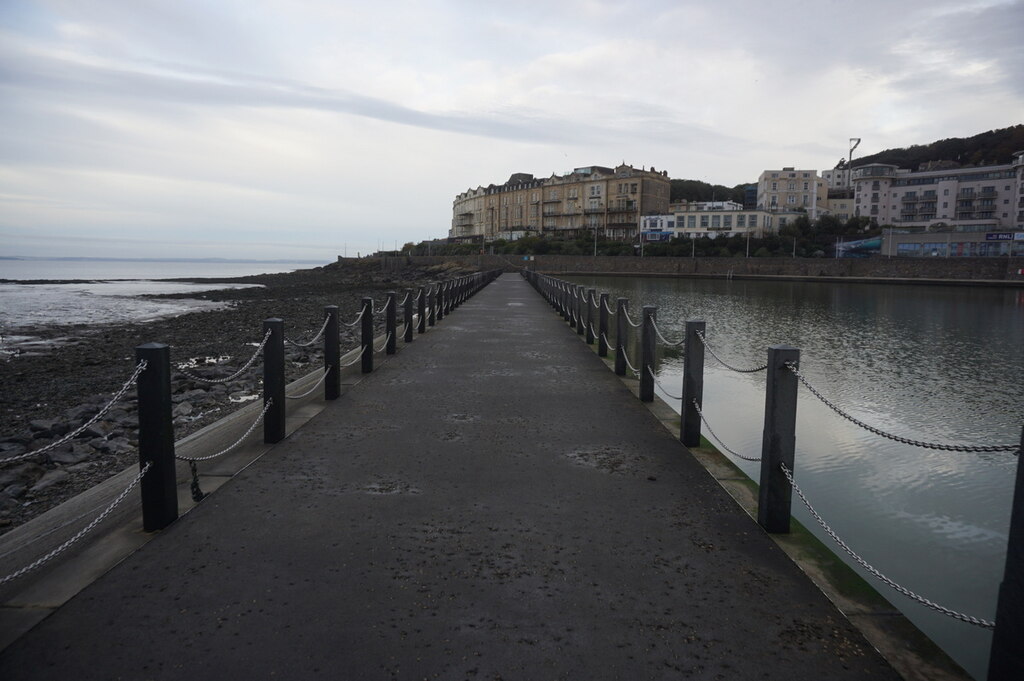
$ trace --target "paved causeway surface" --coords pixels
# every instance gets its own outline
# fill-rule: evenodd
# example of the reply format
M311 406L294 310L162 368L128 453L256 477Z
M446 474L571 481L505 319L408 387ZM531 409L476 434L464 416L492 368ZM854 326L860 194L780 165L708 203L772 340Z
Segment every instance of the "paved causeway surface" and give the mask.
M507 273L414 342L298 431L0 655L0 679L270 679L730 679L897 679L896 674L647 410L520 277Z

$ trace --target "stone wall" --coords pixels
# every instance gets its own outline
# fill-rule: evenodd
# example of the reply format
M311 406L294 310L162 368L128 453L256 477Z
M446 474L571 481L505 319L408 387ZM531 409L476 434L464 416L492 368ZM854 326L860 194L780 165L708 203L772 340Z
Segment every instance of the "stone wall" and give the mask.
M919 279L966 281L997 281L1024 285L1024 275L1019 273L1024 267L1024 258L991 257L985 258L867 258L849 259L759 258L614 257L540 255L524 261L523 256L476 255L472 256L414 256L408 260L418 265L432 265L450 262L485 269L503 269L515 272L524 267L551 274L585 273L634 275L756 278L763 277L800 278Z

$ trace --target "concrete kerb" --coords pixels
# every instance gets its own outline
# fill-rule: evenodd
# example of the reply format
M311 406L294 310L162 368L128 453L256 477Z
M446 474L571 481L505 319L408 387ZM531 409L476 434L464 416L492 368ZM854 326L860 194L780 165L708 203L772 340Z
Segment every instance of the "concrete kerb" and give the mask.
M45 565L0 587L0 650L4 649L83 589L148 542L156 534L142 531L141 500L135 490L90 534ZM138 472L138 465L132 466L0 537L0 575L7 575L32 563L69 539L103 511L128 485ZM186 457L206 456L231 446L250 427L262 410L262 401L257 400L175 443L175 454ZM262 428L258 426L235 450L213 460L199 463L200 488L207 494L214 492L240 472L257 461L276 445L262 443ZM319 390L306 397L289 401L285 431L290 435L324 409L323 391ZM191 473L187 462L178 460L176 468L179 516L196 507L190 492ZM319 368L287 385L287 394L301 394L311 389L323 375ZM342 395L363 380L358 363L342 368ZM361 355L358 347L341 357L341 365L354 361ZM374 349L384 343L385 335L374 338ZM384 349L374 354L385 360Z
M879 592L794 518L789 535L767 534L905 680L912 681L970 681L971 677L950 657L908 619ZM681 450L692 455L747 514L757 531L765 532L756 522L757 514L758 484L711 444L705 437L700 448L687 448L680 443ZM656 391L654 402L642 403L678 441L680 434L679 416ZM640 380L627 375L619 378L639 401ZM596 344L589 347L613 374L614 360L598 356Z

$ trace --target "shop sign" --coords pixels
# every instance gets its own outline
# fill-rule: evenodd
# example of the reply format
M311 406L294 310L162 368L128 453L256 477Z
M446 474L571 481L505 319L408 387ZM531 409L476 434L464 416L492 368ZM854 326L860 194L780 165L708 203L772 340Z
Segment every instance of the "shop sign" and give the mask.
M986 241L1010 241L1014 240L1014 235L1011 231L1007 233L986 233Z

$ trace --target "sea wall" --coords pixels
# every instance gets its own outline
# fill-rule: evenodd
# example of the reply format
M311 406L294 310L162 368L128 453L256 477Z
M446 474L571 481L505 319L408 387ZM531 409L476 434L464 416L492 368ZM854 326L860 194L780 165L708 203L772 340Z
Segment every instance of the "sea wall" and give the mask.
M1024 257L938 258L860 258L856 259L760 258L619 257L548 255L529 256L499 255L475 255L471 256L424 256L383 258L382 267L393 267L401 263L425 266L453 263L465 266L514 271L525 268L551 274L613 274L617 275L758 278L764 277L805 279L832 278L845 278L857 280L931 280L957 282L997 282L1024 287Z

